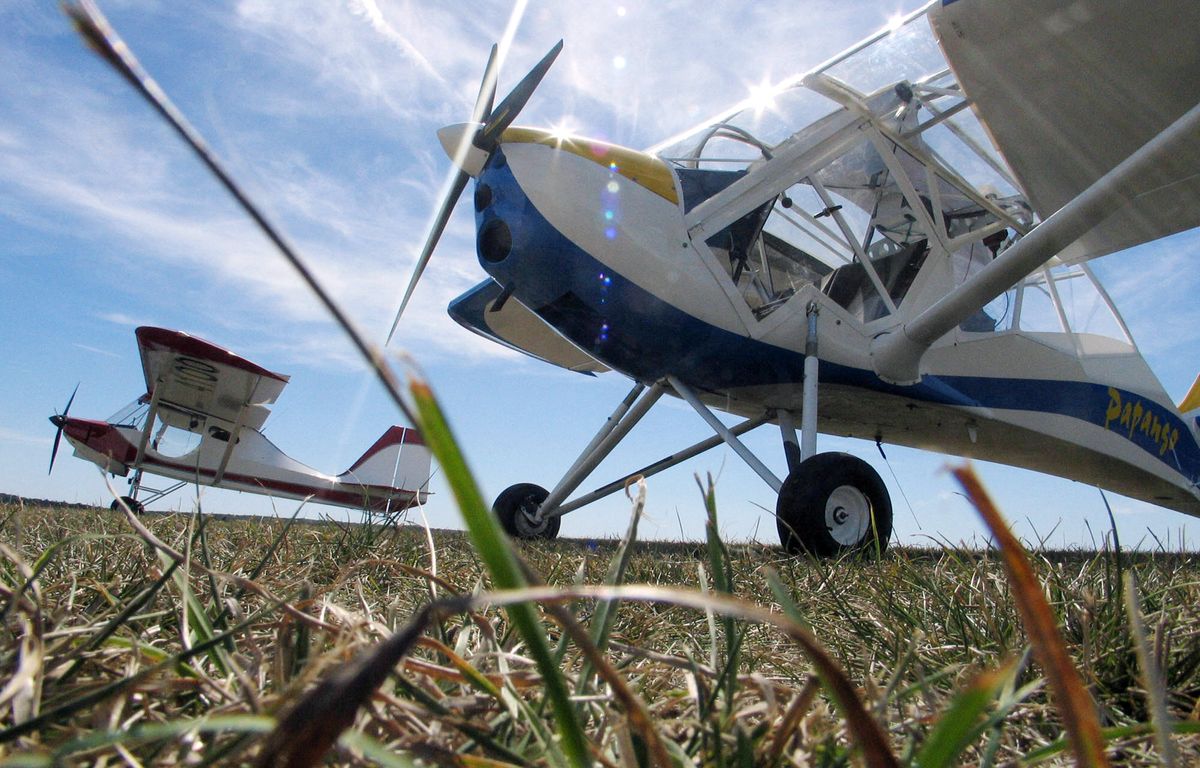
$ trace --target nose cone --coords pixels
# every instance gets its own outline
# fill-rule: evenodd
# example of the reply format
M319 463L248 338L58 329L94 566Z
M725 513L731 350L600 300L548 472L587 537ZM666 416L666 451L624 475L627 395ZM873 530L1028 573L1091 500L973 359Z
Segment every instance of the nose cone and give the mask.
M66 421L65 417L61 415L55 415L50 417L49 416L49 421L57 428L61 429L65 425Z
M479 123L460 123L446 126L438 130L437 135L446 153L457 166L472 177L477 177L482 170L488 158L489 153L474 145L474 139L483 125Z

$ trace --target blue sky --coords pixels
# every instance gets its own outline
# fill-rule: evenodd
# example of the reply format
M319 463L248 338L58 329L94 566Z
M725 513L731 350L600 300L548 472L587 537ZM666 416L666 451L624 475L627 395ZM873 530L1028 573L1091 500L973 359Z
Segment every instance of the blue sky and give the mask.
M339 331L270 246L162 122L75 37L56 4L0 0L0 22L8 33L0 54L0 342L7 363L0 381L0 492L105 505L111 497L95 467L62 452L51 477L45 474L54 430L46 420L81 382L72 414L102 419L139 395L144 387L132 329L146 323L189 331L292 377L264 431L296 459L330 473L343 471L398 415ZM503 36L514 9L511 2L427 3L354 0L316 4L266 0L202 3L104 2L106 14L147 68L373 339L384 337L449 170L435 129L468 118L490 44ZM885 1L534 3L523 10L501 73L501 96L560 37L566 48L518 123L561 127L635 147L647 147L743 99L754 86L810 69L912 7ZM445 305L484 276L475 259L471 216L465 208L455 215L393 343L419 365L436 389L489 499L513 482L553 484L631 384L611 374L593 379L550 368L478 339L448 320ZM1188 264L1200 238L1188 233L1093 263L1170 394L1182 397L1197 369L1197 279ZM704 517L694 474L715 474L724 532L732 539L775 541L772 492L730 452L720 448L650 480L645 534L658 538L701 537ZM906 542L979 540L979 524L936 454L890 447L886 465L871 444L821 437L822 450L849 450L874 464L892 489L897 537ZM1021 535L1059 545L1097 542L1109 525L1097 490L1064 480L979 462L978 469ZM663 401L587 484L588 489L708 435L704 424L679 401ZM1200 543L1198 521L1110 494L1124 543ZM565 517L563 535L608 536L624 530L629 504L616 497ZM296 504L204 488L204 510L290 515ZM436 477L426 514L433 525L460 525L446 487ZM777 431L764 427L748 441L777 472L784 473ZM195 492L171 500L170 506L192 509Z

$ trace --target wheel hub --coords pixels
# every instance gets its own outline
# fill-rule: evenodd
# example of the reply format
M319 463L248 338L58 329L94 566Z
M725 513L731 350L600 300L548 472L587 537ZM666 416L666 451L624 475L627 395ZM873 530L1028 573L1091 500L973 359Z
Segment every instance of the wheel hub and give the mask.
M514 517L514 522L523 537L536 537L545 532L550 522L549 518L540 514L540 501L533 498L527 498L519 505L517 513Z
M833 539L843 546L854 546L863 540L869 530L871 518L871 503L863 492L851 485L843 485L835 488L828 498L825 511L825 523Z

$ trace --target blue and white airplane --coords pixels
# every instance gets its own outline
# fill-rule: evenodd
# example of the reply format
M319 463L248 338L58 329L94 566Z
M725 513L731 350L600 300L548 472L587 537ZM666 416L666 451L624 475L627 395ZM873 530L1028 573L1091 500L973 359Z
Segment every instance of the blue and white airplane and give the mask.
M784 548L827 555L886 547L893 517L886 487L871 466L849 454L816 452L817 432L923 448L1044 471L1200 517L1200 378L1180 404L1174 404L1145 362L1112 302L1089 268L1088 260L1200 225L1200 2L1178 0L1130 5L1116 0L937 0L759 101L746 103L646 152L511 124L561 49L561 43L494 109L495 68L490 61L473 120L438 132L460 173L434 224L401 307L402 313L461 192L473 177L478 259L489 278L451 304L450 315L477 333L566 369L592 374L613 370L635 381L633 389L552 490L523 482L502 492L493 508L508 531L519 538L554 537L563 515L620 488L624 478L572 499L582 482L664 393L684 399L716 434L639 471L648 476L726 442L778 493L777 522ZM790 474L777 478L737 437L769 422L780 428ZM726 428L712 408L745 419Z

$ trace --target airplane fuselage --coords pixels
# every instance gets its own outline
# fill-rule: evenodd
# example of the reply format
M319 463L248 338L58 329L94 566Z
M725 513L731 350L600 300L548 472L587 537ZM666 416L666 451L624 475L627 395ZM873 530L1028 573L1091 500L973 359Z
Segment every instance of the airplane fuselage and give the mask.
M64 420L63 432L78 457L93 462L112 475L126 476L132 467L174 480L296 500L309 500L338 506L376 511L401 510L418 501L418 492L387 486L346 482L345 478L323 474L288 457L257 430L242 430L227 469L220 471L226 443L211 437L203 439L191 450L176 457L161 453L152 445L147 445L139 463L138 450L143 432L138 427L70 417Z
M704 243L689 237L679 183L665 163L652 156L578 139L560 145L533 131L506 136L477 178L475 197L479 263L511 296L604 365L646 384L672 375L700 391L711 406L748 417L772 409L800 411L807 309L814 304L819 311L820 431L1004 462L1090 483L1194 515L1199 515L1200 448L1193 431L1159 388L1131 387L1121 374L1131 365L1146 368L1139 355L1115 348L1105 353L1102 339L1087 339L1102 348L1084 364L1068 335L1010 332L952 334L936 344L925 359L920 384L890 385L872 371L869 342L890 320L863 323L814 285L804 285L765 318L754 315Z

